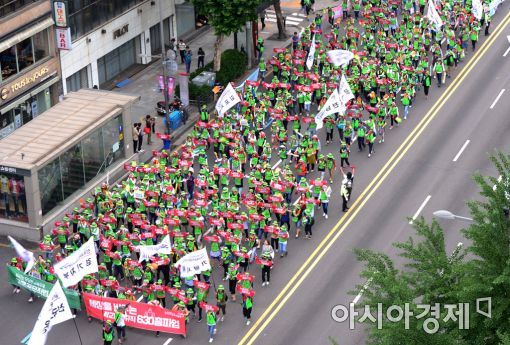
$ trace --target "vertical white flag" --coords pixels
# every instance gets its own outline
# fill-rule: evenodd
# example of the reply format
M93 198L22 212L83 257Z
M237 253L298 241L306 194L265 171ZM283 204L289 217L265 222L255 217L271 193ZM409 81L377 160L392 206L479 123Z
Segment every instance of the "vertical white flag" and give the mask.
M92 237L76 251L66 258L54 265L55 272L61 280L64 287L72 286L80 282L85 275L98 272L98 265L93 238Z
M345 105L342 102L338 91L336 88L333 92L329 97L327 101L322 108L315 118L315 121L317 125L317 129L323 128L323 121L326 116L336 113L343 113L346 109Z
M430 0L429 0L428 5L427 16L431 22L433 25L434 23L435 29L436 31L440 31L441 27L442 27L443 23L440 16L435 7L435 5L434 1Z
M28 342L28 345L43 345L46 343L47 335L51 329L52 326L73 318L73 316L67 300L60 283L57 281L51 290L45 302L39 315Z
M483 12L483 6L480 0L473 0L472 3L472 12L475 18L477 18L477 20L480 20L482 18Z
M33 266L35 262L35 258L33 253L27 250L19 243L13 238L9 235L8 237L15 250L17 254L23 261L27 262L27 267L26 265L25 273L29 272Z
M341 102L345 105L346 105L348 101L355 98L355 97L345 77L345 75L342 75L339 86L339 95Z
M219 117L223 117L223 116L228 110L241 101L239 96L236 91L230 82L224 90L218 100L215 107L218 113Z
M312 66L314 61L315 53L316 50L315 45L315 34L312 39L309 51L306 62L307 69L311 69Z

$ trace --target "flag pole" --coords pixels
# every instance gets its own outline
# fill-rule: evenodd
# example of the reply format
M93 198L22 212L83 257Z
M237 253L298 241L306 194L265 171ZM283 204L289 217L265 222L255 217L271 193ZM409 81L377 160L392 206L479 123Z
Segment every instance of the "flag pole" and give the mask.
M73 320L78 336L80 343L80 345L83 345L81 337L76 321L76 314L73 318Z

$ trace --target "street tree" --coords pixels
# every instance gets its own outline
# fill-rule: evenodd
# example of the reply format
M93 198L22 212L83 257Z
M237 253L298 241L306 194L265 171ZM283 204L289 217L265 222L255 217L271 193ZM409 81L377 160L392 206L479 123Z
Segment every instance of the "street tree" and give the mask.
M277 21L278 35L278 39L285 39L287 36L284 24L283 14L282 13L280 0L273 0L273 4Z
M439 324L439 328L435 331L426 321L430 314L417 320L416 316L426 311L420 306L438 303L453 303L457 300L455 292L462 273L461 265L464 252L459 246L452 254L446 252L443 231L437 222L433 221L429 226L422 217L412 223L420 242L411 237L405 242L393 244L400 250L399 256L404 259L403 268L397 268L396 264L388 255L365 249L355 249L355 253L358 259L366 264L360 276L368 283L360 284L350 293L355 294L362 290L363 297L357 307L360 318L368 308L376 318L380 307L382 314L382 327L378 327L377 323L366 319L370 324L367 344L372 345L417 344L443 345L454 344L464 344L459 341L460 337L451 323ZM405 316L406 308L414 317L403 317L397 321L394 317L402 310Z
M214 46L214 71L220 71L221 59L222 43L225 36L228 36L241 30L247 21L252 21L257 19L257 8L261 0L192 0L193 4L199 9L199 12L207 16L210 25L213 27L216 38Z
M467 228L463 232L466 238L472 242L468 249L472 258L467 264L467 274L461 283L465 286L461 291L460 298L476 305L476 299L491 297L491 318L478 313L472 313L470 329L465 334L466 339L472 339L472 344L510 344L510 280L510 222L508 216L510 189L509 183L510 173L510 156L501 152L497 152L489 158L499 173L499 179L478 174L474 175L474 180L480 187L482 200L468 203L474 222ZM480 303L480 308L488 314L488 302Z
M412 222L417 235L404 242L393 245L400 250L399 256L403 262L402 268L397 268L395 262L385 254L365 249L356 249L355 254L365 265L360 276L370 284L359 284L353 294L363 291L363 297L357 307L361 310L368 306L374 311L381 302L384 322L380 330L376 324L370 324L368 344L423 344L510 345L510 241L510 222L509 218L510 196L510 156L497 151L490 159L499 174L499 178L477 174L473 178L480 188L481 199L468 202L473 221L463 232L468 244L465 248L457 247L451 255L445 250L444 231L434 219L430 225L421 218ZM423 331L424 323L430 313L417 320L417 316L423 312L418 304L431 305L440 304L439 327L433 335ZM464 321L464 329L459 329L459 320L443 322L446 315L445 304L469 306L468 319ZM388 322L387 311L392 304L403 308L406 302L412 315L406 328L405 320Z

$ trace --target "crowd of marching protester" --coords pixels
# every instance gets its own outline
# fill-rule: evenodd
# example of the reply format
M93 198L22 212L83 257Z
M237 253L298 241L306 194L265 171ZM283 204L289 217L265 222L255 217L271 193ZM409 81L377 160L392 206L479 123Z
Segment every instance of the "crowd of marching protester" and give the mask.
M59 222L40 244L41 255L30 273L48 282L57 281L52 265L70 255L92 237L96 245L100 271L84 278L75 288L81 292L135 301L140 296L144 302L184 313L186 320L205 318L213 342L217 321L223 321L230 300L241 303L246 324L250 323L256 288L269 286L271 275L278 272L278 263L293 252L287 246L297 239L312 239L315 224L320 216L328 218L330 200L334 194L342 196L342 211L347 211L354 175L350 154L354 146L371 157L390 131L412 116L412 107L419 91L427 97L432 84L445 85L452 72L470 51L475 49L480 31L489 34L491 15L488 3L483 5L481 16L476 10L480 1L409 1L353 0L349 6L344 1L342 17L337 20L332 8L309 13L311 23L299 35L295 32L290 48L275 49L274 57L264 52L263 41L258 42L259 80L246 82L234 92L241 101L221 114L209 113L206 108L201 109L200 117L184 144L175 151L154 151L152 160L145 164L132 163L125 166L128 175L125 180L111 186L104 184ZM206 247L212 268L189 276L182 276L175 264L187 254ZM140 259L140 246L158 245L166 235L170 238L171 252ZM106 323L103 336L105 343L112 343L114 325ZM24 271L23 263L19 258L13 258L11 265ZM335 178L342 180L340 190L332 190L331 185ZM325 145L334 145L336 153L323 154ZM118 311L115 324L122 327L122 311Z

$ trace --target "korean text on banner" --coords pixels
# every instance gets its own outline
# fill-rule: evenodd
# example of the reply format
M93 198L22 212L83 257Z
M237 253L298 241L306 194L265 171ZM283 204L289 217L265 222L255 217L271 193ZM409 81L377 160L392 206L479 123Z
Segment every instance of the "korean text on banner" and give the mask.
M46 343L47 335L51 329L52 326L73 318L73 315L61 286L58 280L50 292L50 293L42 308L30 337L28 345L43 345Z
M215 108L221 118L228 110L241 101L239 96L233 87L231 83L229 83L222 93L216 104Z
M17 269L15 267L7 266L8 274L8 280L10 284L17 286L27 291L32 293L39 298L46 299L50 292L53 287L53 284L47 282L32 276L28 275ZM77 291L68 289L64 289L64 293L66 296L70 307L74 309L81 310L81 307L79 295Z
M315 120L318 129L323 128L323 121L326 116L336 113L341 113L345 112L346 108L342 102L339 94L336 88L335 89L326 102L320 112L316 115Z
M171 246L170 239L167 234L160 243L156 245L151 245L147 246L145 245L135 246L139 251L140 255L139 262L141 262L145 260L149 261L150 258L156 254L166 254L171 255Z
M306 60L306 65L309 70L312 68L315 56L316 47L315 46L315 34L312 39L310 48L309 53Z
M211 267L206 248L192 252L186 255L176 262L176 267L179 267L180 271L181 277L189 277L211 269Z
M86 275L98 272L98 266L93 237L92 237L76 251L68 257L59 262L54 265L55 272L61 280L64 287L75 285Z
M87 315L100 320L107 320L114 321L114 314L118 307L128 304L130 305L126 308L125 319L126 326L136 328L153 331L158 331L168 333L186 335L185 321L185 317L183 313L178 312L166 309L161 307L138 302L98 296L93 294L84 293L83 297L86 308Z

